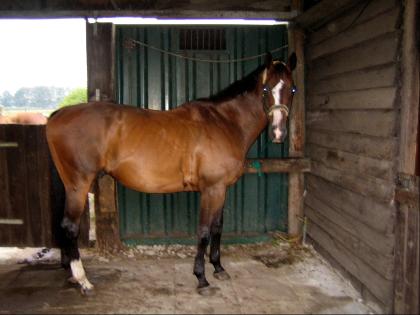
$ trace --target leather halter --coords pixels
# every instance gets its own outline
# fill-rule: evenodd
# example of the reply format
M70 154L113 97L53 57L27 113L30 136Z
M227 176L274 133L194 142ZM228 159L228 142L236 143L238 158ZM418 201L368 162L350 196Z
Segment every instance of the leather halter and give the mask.
M275 104L270 107L268 106L267 101L268 94L272 91L271 90L268 86L269 85L264 84L263 89L263 104L264 110L268 118L273 115L273 111L277 109L278 109L284 113L287 117L289 114L289 109L287 105L283 104Z

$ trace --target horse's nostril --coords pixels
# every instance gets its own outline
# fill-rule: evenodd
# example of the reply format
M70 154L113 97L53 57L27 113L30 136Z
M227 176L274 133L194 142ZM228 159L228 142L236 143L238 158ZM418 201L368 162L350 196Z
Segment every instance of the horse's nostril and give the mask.
M280 142L283 140L285 135L284 134L284 130L279 128L273 128L272 131L272 139L278 140Z

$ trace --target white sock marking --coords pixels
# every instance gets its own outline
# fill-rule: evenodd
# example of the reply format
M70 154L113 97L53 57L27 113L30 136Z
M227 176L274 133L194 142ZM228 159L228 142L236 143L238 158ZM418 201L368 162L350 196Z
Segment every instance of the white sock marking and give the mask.
M73 260L70 262L70 266L72 271L73 278L81 285L82 289L87 290L89 290L93 288L93 286L88 280L85 273L81 259L80 258L77 260Z

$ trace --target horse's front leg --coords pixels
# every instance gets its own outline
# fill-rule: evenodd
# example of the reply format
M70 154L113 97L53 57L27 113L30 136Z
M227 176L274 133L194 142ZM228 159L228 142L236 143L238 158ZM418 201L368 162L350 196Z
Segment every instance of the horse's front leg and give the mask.
M222 210L225 199L226 189L225 185L214 185L214 186L205 188L201 191L200 206L200 220L198 230L198 243L194 266L194 273L198 280L198 293L205 295L209 295L214 293L214 290L209 287L209 284L205 276L205 261L204 256L211 237L211 230L214 226L213 222L217 216Z

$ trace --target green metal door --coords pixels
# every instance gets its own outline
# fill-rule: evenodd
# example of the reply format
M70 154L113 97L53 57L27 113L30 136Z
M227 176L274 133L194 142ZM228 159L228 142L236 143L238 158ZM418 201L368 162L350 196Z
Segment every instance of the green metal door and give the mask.
M264 61L264 57L247 61L224 63L212 63L190 60L166 54L153 48L153 47L195 58L216 60L237 59L261 54L287 44L287 28L283 26L244 26L204 27L122 26L117 28L117 80L118 102L144 108L167 110L193 99L209 96L249 73ZM118 198L120 214L121 238L127 243L194 243L199 214L199 194L188 192L169 194L147 194L134 191L118 185ZM239 242L256 240L265 237L269 231L281 230L286 232L287 214L287 174L245 174L235 185L229 188L224 211L224 241ZM275 145L269 142L267 132L263 132L249 152L248 158L279 158L287 156L288 144ZM287 59L287 48L273 54L275 58ZM132 45L131 39L148 45Z

